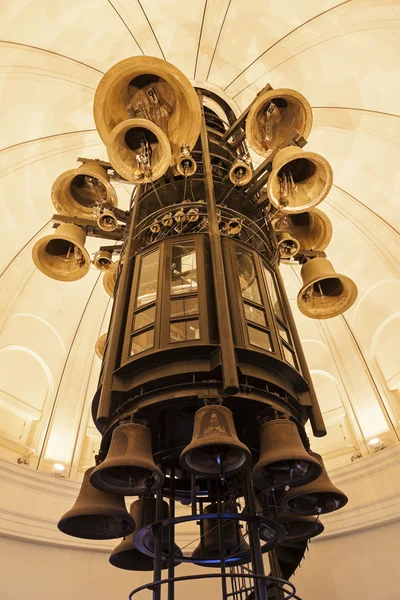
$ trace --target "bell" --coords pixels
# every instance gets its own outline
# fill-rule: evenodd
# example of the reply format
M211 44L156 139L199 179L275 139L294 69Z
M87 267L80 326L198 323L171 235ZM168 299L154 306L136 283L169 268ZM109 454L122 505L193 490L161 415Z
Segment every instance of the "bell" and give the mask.
M114 566L125 570L146 571L150 571L154 569L154 559L140 551L135 544L135 532L128 536L114 549L109 559L110 563ZM153 498L143 498L137 500L130 505L130 513L136 525L136 530L152 524L156 521L156 500ZM167 555L169 554L168 536L164 535L162 541L162 553L164 556L162 559L162 570L168 567ZM167 502L162 501L162 519L165 520L169 518L169 508ZM175 555L182 554L179 548L175 543ZM142 503L144 503L143 521L141 522ZM154 538L150 538L150 546ZM179 559L174 565L179 564Z
M280 257L284 259L288 259L297 254L300 248L300 244L299 244L298 240L294 239L289 233L285 232L277 234L278 250L279 248Z
M58 214L87 219L93 219L93 214L95 207L106 203L117 206L117 195L109 180L106 170L96 163L85 163L78 168L66 171L57 178L52 186L51 197L54 206Z
M251 454L246 445L239 441L234 425L232 412L226 407L219 405L208 405L202 407L195 413L193 434L192 441L183 451L180 458L181 467L193 473L211 477L230 476L244 468L251 460Z
M77 281L86 275L90 268L90 257L84 246L86 239L85 232L78 226L71 224L61 224L56 230L54 234L46 236L37 241L32 250L32 255L33 261L38 269L43 273L49 277L61 281Z
M134 495L157 490L163 482L163 474L154 462L152 453L151 440L151 431L143 425L136 423L126 423L120 425L113 431L110 446L105 460L95 468L91 476L91 482L93 486L105 492L127 495Z
M187 213L187 218L188 222L197 222L199 218L199 209L197 208L190 208Z
M312 123L312 111L308 102L302 94L290 89L278 89L267 91L259 95L249 112L246 122L246 135L248 143L255 152L266 157L270 151L280 146L293 131L293 137L297 132L306 139L311 131Z
M159 221L156 218L151 224L149 228L151 232L155 234L160 232L161 228Z
M287 232L300 243L300 248L321 251L325 250L331 241L332 233L332 226L328 217L320 209L314 208L309 211L290 215L286 214L274 222L274 228L276 232Z
M232 218L226 223L226 227L227 234L232 236L237 235L241 232L242 228L242 223L243 223L242 219L238 218Z
M334 317L343 313L353 305L357 297L358 292L356 284L352 280L346 276L341 274L337 274L329 260L325 258L314 258L303 264L301 271L303 285L297 297L297 304L300 311L306 316L316 319L325 319Z
M72 509L63 515L58 524L58 529L68 535L81 538L98 540L124 537L132 532L135 527L135 520L126 510L124 498L113 494L108 494L98 490L91 485L90 476L94 469L93 467L85 471L81 489L77 499Z
M182 72L167 61L152 57L141 56L126 59L119 62L106 72L96 90L94 101L94 117L97 129L104 143L108 145L112 130L123 121L129 118L137 118L149 120L166 134L172 150L172 164L176 164L180 157L180 150L183 143L190 148L194 147L200 132L201 120L201 110L198 97L192 85Z
M278 514L277 521L285 527L286 534L285 541L301 541L310 539L319 535L324 531L324 527L320 520L312 516L301 516L286 512L282 512Z
M309 451L309 455L318 461L322 468L322 474L314 481L306 485L289 490L282 498L282 510L304 516L323 514L335 511L341 508L347 504L348 500L346 495L332 483L326 471L322 458L319 454Z
M268 178L267 185L268 196L273 206L278 210L285 213L301 213L319 204L328 195L333 183L333 175L331 167L326 159L316 153L306 152L300 148L293 146L289 146L278 152L272 162L272 170Z
M149 120L136 118L123 121L112 130L107 147L107 151L110 162L119 175L129 181L136 183L148 183L156 180L165 174L171 161L171 151L168 139L163 131L156 125Z
M252 178L253 173L251 167L247 163L242 160L236 160L233 164L229 172L229 178L232 184L238 186L244 186L248 184Z
M178 209L174 215L174 218L177 223L182 223L186 221L187 219L185 212L183 209Z
M97 341L95 347L95 352L98 357L102 360L103 360L104 356L105 347L107 339L107 333L104 333Z
M203 543L200 543L193 552L191 558L196 565L196 561L205 561L208 567L213 565L212 562L216 563L214 566L219 566L220 556L220 549L218 529L218 519L203 519ZM238 521L230 520L226 519L221 521L224 550L224 558L226 558L227 565L229 565L229 555L233 561L235 555L247 553L251 550L241 531ZM205 514L218 513L218 505L215 503L207 506L203 511ZM223 503L222 506L222 512L233 512Z
M178 162L176 166L178 172L183 176L187 177L192 176L196 173L197 169L197 164L192 157L190 151L189 147L184 144L181 148L181 154Z
M260 438L260 457L252 472L252 477L255 485L261 489L274 489L284 486L299 486L314 480L319 476L322 471L319 462L307 453L302 443L296 424L288 419L277 419L264 423L260 428L259 434Z
M103 286L105 290L109 296L114 297L114 294L117 276L118 269L119 265L119 261L115 261L104 273L103 278Z
M101 271L105 271L111 267L113 263L112 260L112 256L111 252L107 251L103 251L99 250L101 251L96 252L93 259L93 263L96 268L97 269Z
M115 231L118 227L118 223L117 219L115 215L111 210L106 209L102 210L97 220L97 224L102 231L110 232Z
M163 226L169 228L173 226L174 222L173 216L171 212L169 212L162 217L161 221Z

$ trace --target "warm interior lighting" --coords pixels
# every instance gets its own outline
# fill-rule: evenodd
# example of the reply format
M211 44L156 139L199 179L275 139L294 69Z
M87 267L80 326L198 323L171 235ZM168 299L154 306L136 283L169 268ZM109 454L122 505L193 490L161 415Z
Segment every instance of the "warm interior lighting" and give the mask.
M65 470L65 466L63 464L59 463L54 463L53 466L53 474L57 475L61 475L63 474Z
M376 451L378 450L382 450L384 448L384 444L381 438L377 437L373 437L368 443L369 447Z

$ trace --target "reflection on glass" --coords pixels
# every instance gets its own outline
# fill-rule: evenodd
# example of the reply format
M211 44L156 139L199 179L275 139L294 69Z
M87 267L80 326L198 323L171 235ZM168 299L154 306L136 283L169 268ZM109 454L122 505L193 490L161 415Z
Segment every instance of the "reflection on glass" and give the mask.
M170 342L174 342L173 343L186 341L199 339L200 337L199 320L190 320L186 321L182 321L170 323Z
M157 296L158 271L159 255L159 248L157 250L142 257L141 260L139 282L136 303L136 308L155 301Z
M294 352L292 351L283 344L282 343L285 359L286 361L295 368L297 369L297 363L295 357Z
M172 250L171 281L171 294L178 294L191 292L197 290L197 271L196 262L195 241L187 241L179 243L173 245Z
M287 329L278 321L277 320L277 324L280 336L288 343L290 343L289 335Z
M197 295L196 297L184 298L177 298L171 300L171 317L185 316L189 315L198 314L199 310L198 301Z
M266 325L265 313L264 310L259 309L245 302L244 305L245 312L245 316L246 320L251 321L254 323L261 325L265 327Z
M263 270L266 283L270 296L273 308L276 315L283 320L285 320L280 300L277 293L276 284L273 276L269 269L264 266Z
M135 314L134 319L133 329L136 330L149 325L153 324L155 320L156 308L157 307L154 306Z
M132 336L131 341L131 345L130 356L135 355L145 351L146 350L151 349L154 345L154 328L149 329L149 330L139 334Z
M248 331L249 339L251 344L256 346L265 350L272 351L272 348L270 336L268 332L260 330L248 324Z
M243 298L250 300L259 304L262 304L255 268L254 261L252 254L237 247L235 247L236 258L240 285Z

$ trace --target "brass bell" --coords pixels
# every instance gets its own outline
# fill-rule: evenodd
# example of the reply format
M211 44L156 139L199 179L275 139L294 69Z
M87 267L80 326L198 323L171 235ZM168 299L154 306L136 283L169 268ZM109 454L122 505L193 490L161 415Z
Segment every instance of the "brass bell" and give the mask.
M282 507L284 511L288 511L296 514L305 516L323 514L335 511L341 508L347 504L348 500L346 495L332 483L326 471L322 458L319 454L309 451L309 455L318 461L322 468L322 474L314 481L306 485L289 490L282 498Z
M233 164L229 172L229 178L232 184L240 187L248 184L252 178L253 173L251 167L245 161L241 160L236 160Z
M260 428L259 434L260 438L260 457L252 472L252 477L256 486L262 489L274 489L284 486L295 487L314 480L321 474L322 469L318 461L307 453L303 445L296 425L293 421L286 419L277 419L264 423Z
M136 423L126 423L120 425L113 431L110 446L105 460L95 468L91 476L91 482L93 486L105 492L127 495L134 495L157 490L163 482L163 474L154 462L152 453L151 440L151 431L143 425Z
M110 232L115 231L118 227L118 221L113 211L107 209L103 209L97 219L97 224L102 231Z
M38 269L43 273L49 277L61 281L77 281L86 275L90 268L90 257L84 246L86 239L85 232L78 226L71 224L61 224L56 230L54 234L46 236L37 241L32 250L32 255L33 261Z
M108 334L104 333L97 341L95 347L95 352L98 357L99 357L102 361L104 357L105 347L106 343Z
M190 208L187 213L187 218L188 222L197 222L199 218L199 209L197 208Z
M161 228L159 221L156 218L151 224L149 228L151 232L155 234L160 232Z
M297 132L306 139L311 131L312 123L312 111L310 105L303 95L296 91L289 89L276 89L260 94L250 109L246 122L246 135L248 143L255 152L266 157L270 151L280 146L293 131L293 137Z
M132 532L135 527L135 522L131 515L126 510L124 497L116 495L105 493L94 488L90 482L90 476L94 469L93 467L85 471L81 488L77 499L72 509L63 515L58 524L58 529L64 533L78 538L99 540L124 537Z
M177 223L182 223L186 221L187 219L185 211L183 209L178 209L174 215L174 218Z
M286 534L285 541L301 541L310 539L319 535L324 531L324 527L320 520L315 518L314 516L302 516L287 512L281 512L278 515L277 521L285 527Z
M282 217L276 220L273 224L276 232L287 232L298 241L302 249L311 249L319 251L325 250L331 241L332 235L332 225L330 220L324 212L316 208L305 212L294 214L286 214Z
M169 212L162 217L161 221L163 226L169 228L173 226L174 222L173 216L171 212Z
M220 556L220 549L218 529L218 519L203 519L203 541L196 548L193 552L191 557L194 563L198 560L206 561L207 565L213 566L212 562L219 566ZM229 565L229 556L232 555L232 561L235 555L249 553L250 547L243 535L238 521L225 519L221 521L224 550L224 558L226 558L227 565ZM203 512L204 514L218 513L218 505L216 503L208 505ZM222 503L221 512L235 512L230 510L228 506Z
M117 173L127 180L136 183L146 183L154 181L164 175L168 168L171 160L171 151L168 139L165 134L157 125L146 119L128 119L120 123L112 130L107 147L107 151L110 162Z
M179 174L185 177L193 176L197 170L197 164L191 155L189 147L184 144L181 148L181 154L176 166L177 170Z
M351 307L354 303L357 297L358 293L356 284L348 277L344 275L336 273L330 261L325 258L315 258L308 261L302 266L301 273L303 284L297 298L297 304L300 311L306 316L316 319L322 319L331 318L340 315Z
M114 297L115 287L117 278L117 274L119 266L119 261L115 261L104 273L103 278L103 286L105 290L110 297Z
M299 244L298 240L294 239L289 233L285 232L277 234L278 247L281 258L288 259L297 254L300 248L300 244Z
M124 120L134 117L149 120L164 131L169 141L172 151L172 165L179 161L182 143L193 149L200 132L201 120L201 110L198 97L192 85L182 72L167 61L147 56L140 56L125 59L119 62L106 72L96 90L94 101L94 117L97 129L104 143L108 145L112 130Z
M195 413L193 434L192 441L183 451L180 458L180 464L184 469L194 473L210 477L230 476L244 468L251 460L251 454L247 446L238 439L236 432L232 413L227 407L219 405L208 405L201 408Z
M111 184L106 170L96 163L85 163L78 168L66 171L57 178L52 186L51 197L54 206L58 214L87 219L93 219L93 213L96 206L106 203L117 206L117 196L115 191Z
M268 178L267 185L268 196L273 206L278 210L285 213L301 213L319 204L328 195L333 183L333 176L332 169L327 160L320 155L312 152L306 152L300 148L294 146L290 146L278 151L272 163L272 170Z
M114 566L125 570L146 571L150 571L154 569L154 559L139 550L135 542L135 532L125 538L113 551L108 561ZM136 525L136 530L152 524L156 521L156 499L152 498L142 498L133 502L130 507L130 513ZM168 567L168 563L167 556L169 552L169 546L167 536L163 536L162 543L162 556L161 568L164 569ZM165 520L169 518L169 508L167 503L163 500L162 505L162 519ZM181 551L175 543L175 555L179 555ZM142 506L144 502L143 521L141 521ZM176 560L175 565L179 564L179 560Z
M101 271L105 271L109 269L112 265L113 264L112 260L112 256L111 252L105 250L101 251L96 252L93 259L93 263L96 268L97 269Z
M242 219L238 218L231 218L226 224L226 228L227 234L232 236L237 235L241 232L243 223Z

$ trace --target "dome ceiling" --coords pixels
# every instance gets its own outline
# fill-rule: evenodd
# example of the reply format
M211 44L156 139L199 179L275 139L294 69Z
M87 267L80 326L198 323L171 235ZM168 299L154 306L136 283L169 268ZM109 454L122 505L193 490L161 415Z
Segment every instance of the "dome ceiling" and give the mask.
M352 277L360 290L357 302L345 315L323 322L309 320L298 313L295 301L301 282L297 265L281 267L329 430L328 437L314 442L327 456L343 462L359 451L366 454L370 437L381 436L388 445L398 440L400 411L400 361L396 343L400 334L400 245L399 160L400 126L399 107L400 3L395 0L302 1L220 0L60 0L9 0L2 4L1 73L0 181L2 202L0 272L0 443L4 457L31 456L31 465L50 470L54 461L66 464L73 477L90 462L98 439L88 413L100 366L93 348L98 337L107 330L111 302L94 267L84 279L67 285L47 278L34 268L30 250L37 239L51 232L51 185L59 174L76 166L78 157L107 159L105 149L96 131L92 114L93 94L103 73L118 61L137 54L163 57L181 69L194 84L208 87L223 96L239 114L266 84L299 90L313 107L314 125L306 149L323 154L334 168L334 187L321 206L333 223L333 238L327 252L337 271ZM132 186L116 183L120 207L127 207ZM98 249L99 240L87 239L89 253Z

